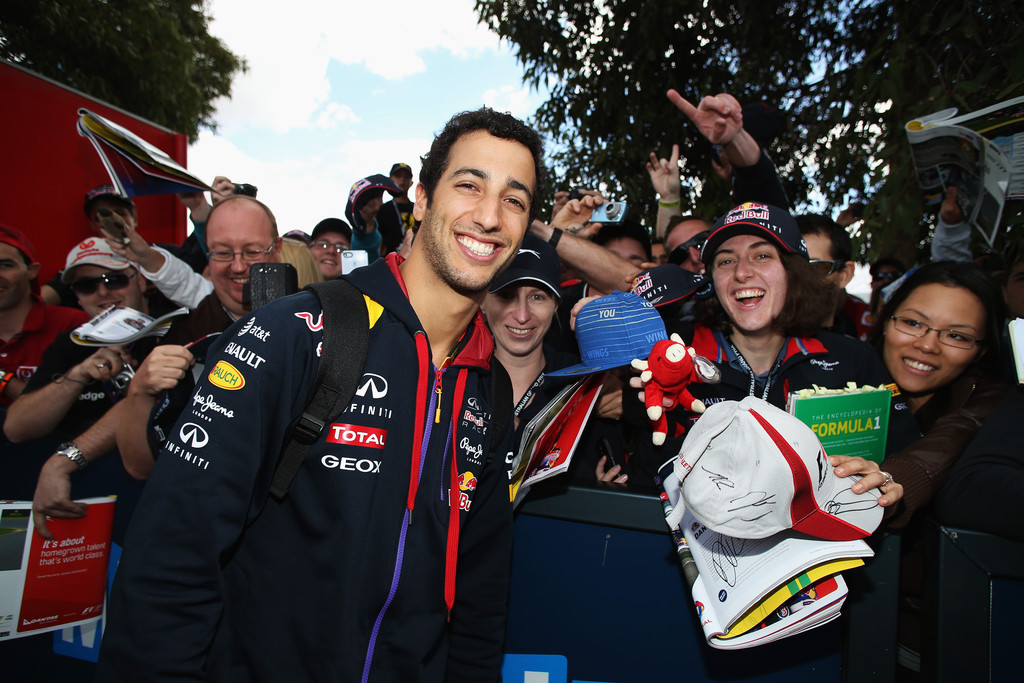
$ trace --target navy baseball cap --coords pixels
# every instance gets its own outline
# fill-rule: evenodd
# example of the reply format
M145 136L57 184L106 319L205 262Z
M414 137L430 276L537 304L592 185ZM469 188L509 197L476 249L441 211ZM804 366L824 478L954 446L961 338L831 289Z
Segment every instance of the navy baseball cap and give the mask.
M703 276L681 268L672 264L665 264L639 273L634 279L631 289L633 293L640 295L656 307L664 306L691 297L700 290L707 285L709 279Z
M408 173L411 177L412 173L412 168L406 163L399 162L392 165L389 176L393 176L399 172L403 172Z
M554 248L544 240L532 234L526 234L519 250L510 267L493 281L489 292L494 293L512 284L522 282L533 282L550 290L557 298L561 299L560 282L560 261Z
M116 188L111 185L101 185L91 190L85 194L83 209L87 216L90 212L91 208L94 203L102 199L106 199L123 205L131 209L135 209L135 204L131 198L119 193Z
M788 211L771 205L751 202L747 202L733 209L716 222L701 252L701 261L709 267L716 252L726 240L738 235L746 234L764 237L784 252L796 254L809 258L806 246L795 220Z
M401 191L389 177L379 174L373 174L354 183L350 190L345 211L345 215L352 228L358 232L365 232L366 226L358 211L371 198L380 196L386 191L393 196L400 195Z
M629 292L616 292L589 302L580 311L576 319L575 331L582 363L545 374L553 377L591 374L627 365L634 359L646 359L657 341L668 339L664 321L651 303L639 295Z

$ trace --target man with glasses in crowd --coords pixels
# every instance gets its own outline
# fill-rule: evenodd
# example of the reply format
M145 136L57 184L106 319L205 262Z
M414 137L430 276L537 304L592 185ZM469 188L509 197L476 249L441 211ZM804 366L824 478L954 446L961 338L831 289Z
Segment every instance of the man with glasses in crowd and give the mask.
M342 271L341 252L350 249L352 231L350 226L343 220L336 218L325 218L316 225L312 231L309 247L318 264L321 274L325 281L339 277Z
M155 451L150 436L149 418L158 399L164 391L175 390L197 360L190 349L192 344L213 334L221 332L249 311L245 288L249 281L249 268L259 262L280 262L281 240L273 213L258 200L242 195L235 195L219 202L210 212L206 226L209 262L208 273L214 289L187 317L177 319L161 342L138 369L119 408L121 413L115 438L127 471L137 478L146 479L155 461Z

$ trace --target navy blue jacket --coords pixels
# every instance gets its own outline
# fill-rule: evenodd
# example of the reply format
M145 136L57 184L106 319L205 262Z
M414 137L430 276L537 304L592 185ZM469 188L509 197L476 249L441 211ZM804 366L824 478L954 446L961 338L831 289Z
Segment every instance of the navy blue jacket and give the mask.
M349 279L365 294L371 327L363 377L352 402L311 449L283 503L267 497L277 459L312 387L321 347L321 312L314 294L302 293L270 303L230 327L207 358L206 373L161 453L129 533L113 593L97 680L322 681L482 681L498 679L504 633L512 535L505 449L485 468L491 433L489 362L494 343L480 315L473 321L453 362L440 372L432 365L428 341L404 291L394 255L352 274Z

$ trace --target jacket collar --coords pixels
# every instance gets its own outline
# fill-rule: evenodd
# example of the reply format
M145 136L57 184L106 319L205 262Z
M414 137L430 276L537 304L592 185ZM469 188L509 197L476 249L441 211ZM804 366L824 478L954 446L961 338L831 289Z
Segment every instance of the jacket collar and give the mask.
M399 267L404 260L399 254L393 252L369 266L353 273L349 278L359 289L398 318L414 333L423 329L417 316L409 301L408 290ZM493 339L481 312L478 309L459 343L460 347L450 366L465 366L489 369L494 346Z
M779 367L781 368L805 358L828 354L828 349L818 337L790 337L786 343L782 360ZM699 324L694 327L693 346L697 353L719 364L728 364L728 356L725 348L720 343L711 329Z

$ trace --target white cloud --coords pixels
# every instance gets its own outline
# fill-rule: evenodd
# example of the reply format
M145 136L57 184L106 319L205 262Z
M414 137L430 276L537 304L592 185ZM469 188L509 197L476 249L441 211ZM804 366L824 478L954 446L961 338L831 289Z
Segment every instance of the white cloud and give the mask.
M310 231L317 222L326 217L343 217L349 188L357 180L374 172L387 173L392 162L403 161L411 165L416 178L419 170L419 156L429 148L430 139L350 140L324 149L316 156L270 160L247 153L225 138L204 131L195 145L190 148L188 168L192 173L210 183L216 175L224 175L237 182L248 182L259 187L258 198L273 209L282 233L295 229ZM381 159L391 160L382 168Z
M339 104L334 102L330 102L321 110L315 123L315 127L323 129L332 129L337 127L339 123L347 123L345 122L357 123L361 120L348 105Z
M510 61L514 59L496 37L477 23L472 0L440 0L430 3L396 0L385 7L372 4L330 3L323 0L291 0L283 5L243 0L212 0L208 9L212 16L211 33L221 38L232 51L248 60L249 72L235 79L232 99L219 102L216 116L221 128L216 136L205 130L189 151L188 169L209 182L218 174L259 187L259 197L274 211L282 230L309 229L327 216L343 217L348 191L353 182L374 172L385 173L396 160L408 163L418 175L420 156L427 151L438 121L421 122L413 109L401 132L384 132L385 139L373 139L374 105L371 91L386 87L389 81L424 71L430 51L444 51L464 61L456 68L475 69L480 54L491 49ZM528 89L515 84L489 89L481 99L493 107L526 118L535 108ZM341 84L332 89L328 72L331 64L362 65L381 83L358 91ZM466 99L457 73L426 74L437 83L437 91Z
M485 105L499 111L506 111L519 118L524 118L530 115L536 110L538 103L532 95L529 86L511 85L504 85L499 88L486 90L482 96L482 100Z
M388 3L386 14L374 3L338 3L321 0L290 0L286 3L260 3L249 0L214 0L210 3L211 33L221 38L230 49L247 60L249 71L234 80L231 99L218 101L217 121L226 133L246 128L267 129L280 133L307 126L314 121L319 125L322 119L318 112L328 100L340 102L353 93L332 93L326 72L332 59L347 65L363 64L370 72L390 81L423 71L426 67L420 53L430 50L445 50L462 58L484 50L499 50L499 38L477 22L472 0L437 0L429 3L398 0Z

